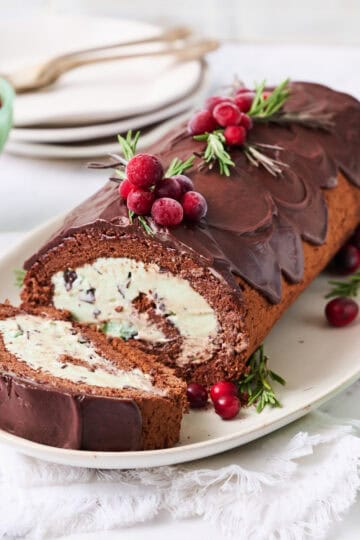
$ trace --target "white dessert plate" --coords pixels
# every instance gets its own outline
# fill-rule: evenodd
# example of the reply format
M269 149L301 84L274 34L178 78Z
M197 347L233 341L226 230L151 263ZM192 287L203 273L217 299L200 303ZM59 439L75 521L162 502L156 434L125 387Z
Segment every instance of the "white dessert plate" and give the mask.
M139 129L167 119L198 106L204 100L208 84L208 70L205 62L203 62L201 77L198 85L191 94L176 102L157 110L141 115L134 116L124 119L103 123L99 123L83 126L65 127L13 128L11 132L10 142L17 141L31 143L64 143L82 141L90 141L96 138L114 136L119 133L124 133L131 129Z
M328 289L326 276L320 276L312 284L278 322L265 342L266 351L270 358L270 366L287 380L287 386L275 388L284 407L265 410L259 415L253 408L242 411L237 419L223 422L212 410L190 412L183 420L180 443L173 448L153 451L131 452L96 452L59 449L31 442L0 430L0 441L27 455L58 463L76 466L117 469L151 467L181 463L213 455L244 444L263 436L303 416L354 382L360 375L360 321L345 328L335 329L327 326L323 317L324 294ZM18 291L14 285L14 269L20 268L24 260L36 250L60 224L62 218L58 217L28 234L24 240L0 260L0 301L8 298L13 302L18 302Z
M13 154L39 158L62 158L67 159L103 157L110 153L119 153L120 146L117 140L116 132L112 137L90 141L73 143L59 144L35 143L20 141L8 141L6 147L6 151ZM141 151L153 144L172 128L188 117L188 112L186 112L175 116L163 122L158 123L153 126L143 129L137 148Z
M201 62L195 61L176 63L171 57L156 57L104 63L81 67L66 74L55 85L41 91L17 96L14 108L14 126L49 125L77 125L109 121L140 114L155 110L175 102L192 92L198 83L201 75ZM6 21L0 21L0 49L7 52L1 57L0 72L11 72L24 67L33 65L56 55L80 49L150 37L160 32L160 28L154 25L137 21L113 18L87 17L83 16L37 15L32 17L20 17L13 22L16 29ZM18 34L22 36L21 42L17 38ZM143 46L136 50L144 50Z

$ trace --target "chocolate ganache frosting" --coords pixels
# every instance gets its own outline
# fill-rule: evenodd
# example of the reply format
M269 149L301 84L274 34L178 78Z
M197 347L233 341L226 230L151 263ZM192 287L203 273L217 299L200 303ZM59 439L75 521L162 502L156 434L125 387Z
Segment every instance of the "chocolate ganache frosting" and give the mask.
M281 273L292 283L300 282L304 272L302 239L313 244L323 244L327 231L327 209L322 190L336 187L338 172L343 173L349 181L360 187L360 103L352 97L320 85L308 83L291 83L289 97L284 108L287 113L302 112L314 114L331 114L335 127L330 131L306 127L295 123L280 125L273 123L257 123L249 133L249 142L276 145L282 150L272 151L272 155L286 164L281 175L273 176L263 168L257 168L248 162L241 149L231 149L231 155L235 163L230 177L220 176L216 163L212 170L202 167L202 159L197 157L193 168L189 173L197 191L204 195L208 204L208 216L198 225L183 224L168 230L157 228L154 240L191 253L201 263L212 267L225 278L240 295L240 290L232 274L238 275L264 294L273 304L281 301ZM61 227L41 250L24 264L28 269L42 254L59 244L68 236L91 225L105 231L109 224L128 233L142 235L146 234L136 221L130 225L125 204L119 196L116 184L109 182L101 190L70 213ZM195 152L199 154L204 150L204 143L194 141L183 124L168 134L148 151L158 155L165 168L174 157L185 159Z

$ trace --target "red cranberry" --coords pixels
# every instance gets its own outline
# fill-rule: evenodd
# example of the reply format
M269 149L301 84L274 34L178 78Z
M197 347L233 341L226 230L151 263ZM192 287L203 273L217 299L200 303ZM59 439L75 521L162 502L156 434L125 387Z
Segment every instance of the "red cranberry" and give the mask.
M207 132L211 132L215 130L217 126L216 122L213 117L211 112L207 110L203 110L196 113L191 119L188 124L188 130L191 135L197 135L202 134Z
M208 399L208 395L207 391L205 387L197 383L189 383L187 387L187 398L191 408L200 408L204 407L207 403Z
M360 251L353 245L347 243L337 254L334 260L335 266L338 272L345 275L350 274L356 271L360 266Z
M194 189L194 185L190 178L184 175L179 175L172 177L177 180L177 181L181 187L182 191L183 194L187 192L187 191L191 191Z
M230 394L225 394L217 399L214 403L215 412L225 420L231 419L235 417L238 413L240 409L240 401L238 397L234 395Z
M326 305L325 310L325 314L328 321L331 326L340 327L350 324L353 320L357 317L359 309L358 304L353 300L349 298L345 297L337 297L332 300Z
M155 200L152 206L151 214L155 222L163 226L175 226L181 223L183 216L183 209L181 204L173 199L165 197Z
M220 104L216 105L213 111L213 116L216 121L220 126L225 127L231 125L235 125L239 123L241 118L241 114L238 107L233 103L230 102L220 103Z
M137 187L147 188L159 182L163 177L164 173L162 165L156 156L148 154L143 154L139 153L130 159L126 167L126 172L128 180Z
M245 87L242 87L236 90L236 95L243 94L243 93L247 93L251 92L251 90Z
M254 93L252 92L243 92L245 93L238 94L234 99L235 102L241 112L247 113L250 109L253 102L254 97Z
M187 191L184 195L181 201L185 218L192 221L198 221L206 215L207 211L207 204L205 198L199 193L195 191Z
M248 115L244 113L242 113L241 116L240 125L242 126L247 130L251 129L253 127L253 123L252 118Z
M232 98L228 97L218 96L211 96L206 99L205 104L205 108L211 112L212 112L216 105L220 103L233 101Z
M244 143L245 142L247 133L245 128L242 126L229 126L225 128L224 132L224 136L227 144L230 145L240 145Z
M211 399L215 402L216 400L225 395L232 395L236 396L238 395L238 391L237 387L234 383L227 381L219 381L211 387L210 392Z
M350 240L350 243L354 246L360 250L360 224L355 230L353 235Z
M166 178L159 182L155 189L155 197L158 198L166 197L174 199L179 200L183 194L181 185L176 178Z
M127 205L128 209L132 211L138 215L146 215L150 214L150 213L155 197L153 192L142 190L144 189L133 189L129 194L127 200Z
M130 193L134 188L134 185L127 179L125 179L120 183L119 188L119 195L125 200L127 200L127 198Z

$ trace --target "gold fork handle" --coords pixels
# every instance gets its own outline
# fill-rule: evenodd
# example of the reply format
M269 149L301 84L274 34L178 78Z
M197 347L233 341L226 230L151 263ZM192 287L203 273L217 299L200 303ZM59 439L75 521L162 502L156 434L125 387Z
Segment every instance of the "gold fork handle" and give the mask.
M52 68L57 72L52 75L57 78L69 71L82 66L103 62L126 60L140 58L166 56L172 56L178 60L183 61L193 60L199 58L212 51L218 48L219 44L217 40L204 39L197 42L190 43L180 47L173 46L157 51L147 51L122 54L116 54L104 56L72 56L64 59L60 62L58 61ZM46 69L49 69L49 64Z
M183 26L176 26L168 29L159 34L146 38L134 40L130 40L126 42L120 42L102 46L87 48L89 49L83 49L62 55L58 56L51 61L61 60L73 56L85 55L98 52L125 47L162 42L171 42L189 37L192 33L190 28Z

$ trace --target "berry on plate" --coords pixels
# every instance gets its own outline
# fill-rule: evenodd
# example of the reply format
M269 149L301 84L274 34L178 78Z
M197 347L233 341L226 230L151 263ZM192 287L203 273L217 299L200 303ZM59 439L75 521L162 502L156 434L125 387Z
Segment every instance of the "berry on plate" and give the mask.
M238 390L237 386L233 382L227 381L219 381L212 386L210 390L210 396L213 402L214 401L215 401L219 398L225 395L233 395L237 396L238 394Z
M325 308L325 314L328 321L331 326L340 327L345 326L351 323L357 317L359 310L358 304L354 300L350 298L344 297L338 297L328 302Z
M240 409L240 401L238 397L234 395L230 394L225 394L220 397L214 401L214 407L215 411L222 419L227 420L234 418L238 413Z
M208 399L208 393L205 387L197 383L189 383L187 387L187 397L189 404L191 408L200 408L204 407L207 403Z
M247 133L245 128L241 125L235 125L233 126L229 126L225 128L224 132L224 136L227 144L231 146L236 146L241 145L245 142Z

